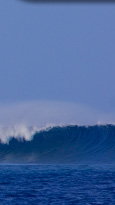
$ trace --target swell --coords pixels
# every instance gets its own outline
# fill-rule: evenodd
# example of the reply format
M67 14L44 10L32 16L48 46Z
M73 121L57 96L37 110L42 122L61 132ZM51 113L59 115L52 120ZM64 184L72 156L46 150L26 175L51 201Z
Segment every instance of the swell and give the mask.
M31 141L28 141L23 138L19 138L17 139L13 137L10 140L8 144L0 143L0 162L3 163L43 163L47 164L58 163L115 163L115 125L103 125L97 126L99 125L91 126L79 126L75 126L55 127L51 128L47 130L43 130L39 132L35 132Z

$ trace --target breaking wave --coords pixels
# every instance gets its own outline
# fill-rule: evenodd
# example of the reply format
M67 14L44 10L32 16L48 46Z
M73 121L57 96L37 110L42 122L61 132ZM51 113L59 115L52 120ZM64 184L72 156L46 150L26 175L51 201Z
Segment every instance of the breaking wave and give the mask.
M33 127L26 128L21 126L21 129L15 129L17 128L7 130L2 128L0 134L0 140L1 138L0 147L0 163L37 163L41 164L43 163L47 164L60 163L86 163L84 164L91 163L115 163L115 125L103 125L85 126L69 125L71 126L54 127L41 130L37 130L37 128Z

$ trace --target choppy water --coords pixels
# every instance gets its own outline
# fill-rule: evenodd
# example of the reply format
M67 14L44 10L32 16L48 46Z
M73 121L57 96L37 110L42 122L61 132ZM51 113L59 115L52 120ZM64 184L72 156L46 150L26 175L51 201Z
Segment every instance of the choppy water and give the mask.
M115 165L111 166L111 167L107 165L102 167L95 166L75 165L0 165L0 204L3 205L19 205L17 204L24 205L29 204L29 205L33 204L37 205L38 204L65 204L69 205L74 204L115 204Z

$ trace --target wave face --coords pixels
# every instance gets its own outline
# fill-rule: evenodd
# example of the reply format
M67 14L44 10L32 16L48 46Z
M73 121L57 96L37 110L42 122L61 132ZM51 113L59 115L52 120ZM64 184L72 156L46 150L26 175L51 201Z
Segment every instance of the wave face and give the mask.
M115 163L115 125L103 125L97 126L99 125L91 126L75 126L55 127L51 128L47 130L43 130L39 132L35 132L31 141L26 140L26 139L11 137L9 143L3 144L1 141L0 146L0 163L37 163L41 164L43 163L47 164L68 163L83 163L87 164L90 163Z

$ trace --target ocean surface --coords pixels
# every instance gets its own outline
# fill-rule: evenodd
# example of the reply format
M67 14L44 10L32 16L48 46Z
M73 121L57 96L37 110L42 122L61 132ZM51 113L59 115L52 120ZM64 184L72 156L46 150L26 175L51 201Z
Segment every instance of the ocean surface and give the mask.
M32 128L24 129L21 132L16 129L7 133L5 129L0 132L0 205L39 205L55 204L59 205L88 204L110 205L115 204L115 125L109 125L79 126L75 125L71 126L54 127L39 131L32 131Z
M65 204L69 205L76 204L96 204L101 205L110 204L115 204L115 165L98 166L78 165L0 165L0 204L3 205L36 205L41 204L45 205L50 204L64 205Z

